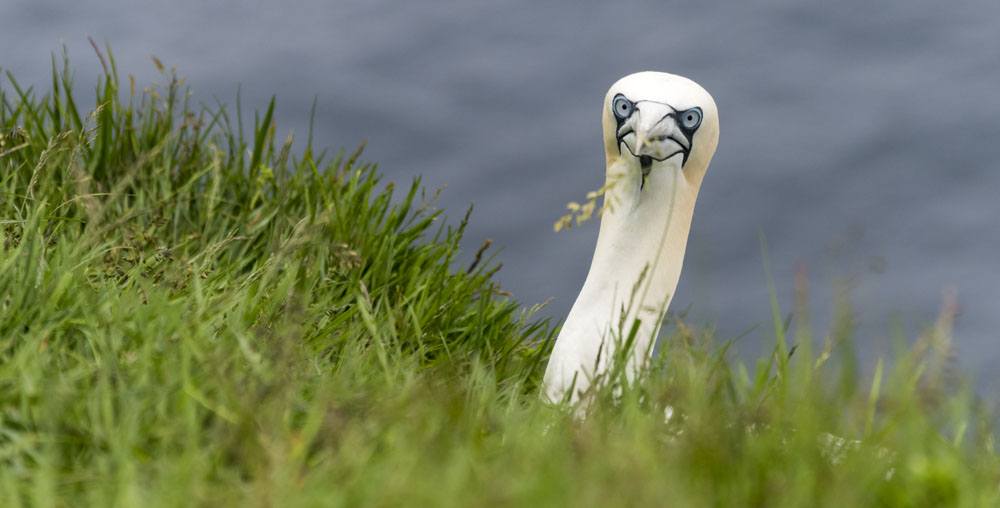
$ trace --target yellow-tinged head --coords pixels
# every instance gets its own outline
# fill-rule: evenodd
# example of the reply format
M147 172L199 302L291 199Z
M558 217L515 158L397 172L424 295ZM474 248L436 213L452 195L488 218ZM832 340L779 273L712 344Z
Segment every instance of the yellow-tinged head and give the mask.
M668 73L648 71L625 76L612 85L605 98L602 119L608 168L623 163L636 168L645 176L663 166L681 168L687 181L698 187L718 144L719 127L718 112L714 100L706 90L690 79Z

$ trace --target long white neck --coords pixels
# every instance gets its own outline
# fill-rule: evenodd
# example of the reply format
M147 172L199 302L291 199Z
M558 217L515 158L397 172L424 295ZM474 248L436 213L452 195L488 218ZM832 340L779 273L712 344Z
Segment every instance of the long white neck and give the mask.
M571 400L576 400L580 392L587 389L595 376L606 372L615 351L631 333L633 326L638 325L627 357L628 373L633 374L649 359L664 314L671 300L680 275L698 189L683 176L678 157L654 167L643 184L637 161L619 158L607 169L608 181L613 185L605 197L606 208L602 217L598 241L587 278L557 338L545 375L545 395L552 401L562 400L572 386Z

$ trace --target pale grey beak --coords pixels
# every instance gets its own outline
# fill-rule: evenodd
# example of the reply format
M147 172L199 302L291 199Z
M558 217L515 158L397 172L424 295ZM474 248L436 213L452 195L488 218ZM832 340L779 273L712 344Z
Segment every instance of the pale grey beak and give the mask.
M678 126L675 111L667 106L653 103L643 103L635 120L635 138L634 155L639 156L647 156L655 160L664 160L678 153L687 153L690 149L690 142Z

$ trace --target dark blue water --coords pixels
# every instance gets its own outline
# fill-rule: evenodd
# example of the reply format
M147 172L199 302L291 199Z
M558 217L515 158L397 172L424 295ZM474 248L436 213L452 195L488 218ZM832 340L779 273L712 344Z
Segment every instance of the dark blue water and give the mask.
M312 98L318 98L317 143L350 147L367 138L369 159L378 161L389 180L404 181L421 174L431 187L446 186L441 203L456 219L470 202L476 206L468 237L469 251L489 237L502 247L500 280L525 304L551 300L545 313L563 316L585 277L597 232L596 222L557 236L551 228L566 203L600 186L604 174L598 110L607 87L622 75L646 68L691 76L713 93L721 111L721 145L700 194L685 270L673 308L689 308L692 321L714 324L724 338L760 324L740 345L751 352L767 341L768 299L758 235L766 236L780 301L789 308L796 266L808 273L818 334L824 334L837 292L847 293L857 313L860 343L876 352L898 322L912 336L936 317L946 287L957 290L960 308L955 335L961 364L979 374L981 386L1000 387L992 367L1000 358L1000 4L992 0L805 3L798 1L752 2L603 2L598 4L530 2L449 2L193 0L60 2L38 0L0 4L0 66L27 82L45 86L52 52L67 44L81 85L92 86L100 69L85 36L112 43L121 70L147 83L155 74L148 55L155 55L187 76L198 100L232 102L241 83L245 106L262 108L271 94L278 94L279 125L304 137Z

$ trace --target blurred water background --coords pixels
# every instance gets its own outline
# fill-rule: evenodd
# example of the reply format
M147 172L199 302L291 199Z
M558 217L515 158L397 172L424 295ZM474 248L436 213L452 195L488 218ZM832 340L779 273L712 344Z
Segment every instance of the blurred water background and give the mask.
M926 1L752 2L421 2L288 0L59 1L35 0L0 3L0 67L43 91L48 85L51 54L67 46L81 91L94 87L100 67L86 36L112 44L120 71L147 83L157 78L150 54L187 76L197 102L234 104L238 84L246 108L263 108L271 95L277 94L279 131L305 139L311 103L317 99L316 144L352 148L367 139L366 159L378 162L387 179L403 183L420 174L430 187L446 187L439 202L456 221L471 202L476 205L466 242L470 254L487 237L501 247L499 280L524 304L548 302L542 313L562 319L585 278L597 233L597 222L557 235L551 226L566 204L601 186L604 171L599 117L604 92L619 76L643 69L665 70L693 78L712 92L720 108L722 140L699 197L684 273L673 306L696 324L713 324L721 339L742 335L737 349L755 355L771 344L768 295L758 236L766 236L779 300L790 310L796 271L808 274L814 327L821 338L830 324L837 295L846 295L853 306L866 365L898 329L912 336L935 319L947 287L957 291L960 311L956 327L958 362L978 376L980 389L1000 388L993 366L1000 357L1000 2L993 0Z

